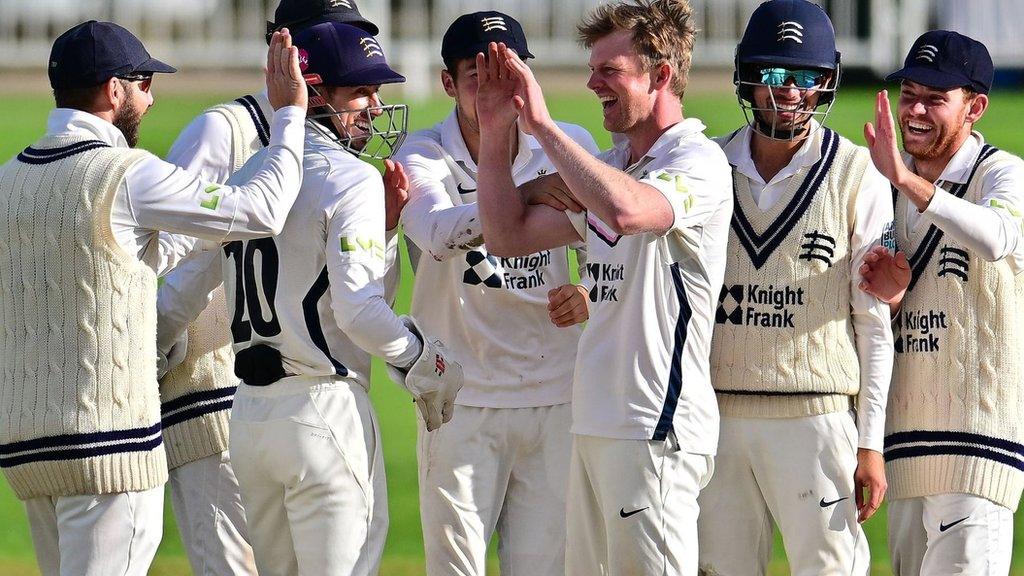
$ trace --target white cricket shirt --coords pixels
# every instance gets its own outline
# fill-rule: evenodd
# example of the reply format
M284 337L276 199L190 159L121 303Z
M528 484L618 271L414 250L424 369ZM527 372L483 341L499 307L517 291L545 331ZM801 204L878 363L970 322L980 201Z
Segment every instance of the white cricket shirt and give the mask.
M270 208L294 197L301 179L302 128L305 114L302 109L289 106L276 111L273 122L275 133L267 154L253 170L251 181L241 181L235 186L225 186L219 182L198 177L152 155L138 162L128 170L114 197L110 216L112 232L119 245L128 253L136 256L159 274L163 274L192 248L195 237L219 240L254 237L270 233L277 221ZM119 129L95 115L72 109L58 108L49 113L47 135L85 132L111 146L127 148L127 142Z
M599 156L603 161L662 191L674 210L674 224L665 234L644 233L622 237L592 214L569 214L571 222L587 243L588 257L586 281L591 289L591 315L580 341L573 387L573 433L611 438L661 440L673 431L684 451L700 454L716 453L719 418L716 399L710 380L709 355L717 299L723 280L732 207L731 170L720 148L703 134L704 124L691 117L666 130L639 162L627 167L630 155L628 143L622 143Z
M161 332L178 333L205 307L208 293L223 280L229 312L233 314L232 331L235 353L261 343L280 351L284 370L288 375L339 376L368 388L371 354L397 366L409 366L423 349L419 339L406 329L384 299L383 279L385 268L385 216L383 182L377 169L340 148L319 129L307 124L302 187L280 235L218 245L209 243L183 263L161 295ZM269 150L265 148L250 159L228 182L242 180L259 165Z
M462 364L466 381L455 403L474 407L505 408L548 406L571 401L571 381L581 327L558 328L549 321L547 291L570 282L567 248L545 250L525 257L503 258L490 255L482 241L477 206L477 170L461 134L455 111L434 127L411 134L396 158L404 165L410 179L409 201L401 213L405 233L420 249L411 312L430 335L444 341L452 357ZM516 186L556 171L535 138L519 131L519 148L511 169ZM597 146L588 131L575 125L561 124L561 128L588 150L596 154Z

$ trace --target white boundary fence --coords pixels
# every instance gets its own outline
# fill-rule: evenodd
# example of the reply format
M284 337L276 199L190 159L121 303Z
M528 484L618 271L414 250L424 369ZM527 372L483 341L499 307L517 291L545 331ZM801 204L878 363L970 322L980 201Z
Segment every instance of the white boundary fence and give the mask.
M258 68L262 58L264 21L271 16L278 0L0 0L0 68L43 68L53 37L74 24L91 18L114 20L140 35L154 54L182 68ZM869 69L880 75L895 68L916 36L931 26L955 28L987 43L998 66L1024 68L1024 57L1013 25L1024 20L1024 0L819 0L833 17L845 66ZM382 41L396 66L410 78L409 88L432 86L440 61L439 52L440 38L449 23L460 13L486 9L502 10L518 18L523 24L539 66L584 68L585 55L575 42L575 24L598 0L360 0L361 12L382 27ZM734 48L749 15L760 0L692 0L701 32L695 58L696 67L731 67Z

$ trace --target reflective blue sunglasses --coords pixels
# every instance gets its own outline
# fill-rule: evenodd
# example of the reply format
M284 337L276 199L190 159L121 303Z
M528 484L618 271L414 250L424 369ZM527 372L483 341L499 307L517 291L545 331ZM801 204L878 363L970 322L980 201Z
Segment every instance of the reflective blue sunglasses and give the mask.
M760 70L761 78L761 83L771 87L780 87L785 85L789 79L793 79L795 87L802 89L807 89L812 88L821 84L825 76L824 72L816 70L790 70L786 68L777 67L775 68L765 68Z

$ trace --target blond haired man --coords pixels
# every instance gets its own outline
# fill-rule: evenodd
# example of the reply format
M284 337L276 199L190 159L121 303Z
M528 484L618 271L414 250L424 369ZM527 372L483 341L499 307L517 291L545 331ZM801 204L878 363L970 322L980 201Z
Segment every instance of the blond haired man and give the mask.
M482 131L478 203L485 238L492 253L513 257L586 239L588 253L587 278L593 312L580 341L573 386L573 443L568 494L566 575L697 574L697 494L710 478L717 441L718 413L709 376L708 358L715 303L724 273L727 235L732 206L729 167L720 149L704 135L701 121L682 117L682 101L694 38L691 8L684 0L618 2L597 8L579 26L581 41L591 51L588 87L601 99L605 129L623 135L618 145L595 159L551 120L540 88L527 65L503 45L490 45L488 57L477 55L480 86L476 106ZM516 193L509 164L512 131L517 118L529 128L559 172L529 187L575 199L586 211L569 214L543 205L527 206Z

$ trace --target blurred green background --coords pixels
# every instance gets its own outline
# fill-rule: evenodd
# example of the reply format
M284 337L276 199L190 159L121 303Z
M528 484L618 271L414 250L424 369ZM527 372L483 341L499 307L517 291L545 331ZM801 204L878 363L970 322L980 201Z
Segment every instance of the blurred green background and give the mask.
M418 515L417 480L415 455L416 421L408 395L387 379L381 364L375 365L371 394L381 422L386 462L391 523L381 574L385 576L410 576L424 574L421 529ZM154 85L156 104L143 121L140 146L163 156L184 124L209 105L238 97L242 92L211 92L200 95L160 95L162 77ZM11 493L5 480L0 485L0 575L38 575L23 505ZM0 157L6 160L43 134L47 115L52 106L52 99L44 93L33 95L0 95L0 109L5 110ZM1017 92L993 93L991 107L978 127L989 142L1016 154L1024 155L1024 133L1021 129L1019 114L1024 108L1024 94ZM685 100L685 114L703 119L710 135L722 135L743 124L743 117L731 91L702 91L691 83L692 93ZM843 89L826 124L856 142L863 143L863 123L873 120L874 90L853 87ZM601 111L597 99L588 93L548 93L554 118L588 127L603 148L610 145L610 138L601 128ZM181 575L190 573L169 506L165 515L165 533L151 575ZM890 574L885 535L885 509L866 524L873 557L873 574ZM410 104L410 130L426 127L444 118L451 111L451 100L440 99ZM1024 576L1024 513L1015 515L1015 558L1012 574ZM407 312L413 278L407 258L403 256L403 280L397 308ZM789 574L781 542L776 543L771 571L773 575ZM492 554L492 574L498 573ZM386 86L382 96L389 98Z

